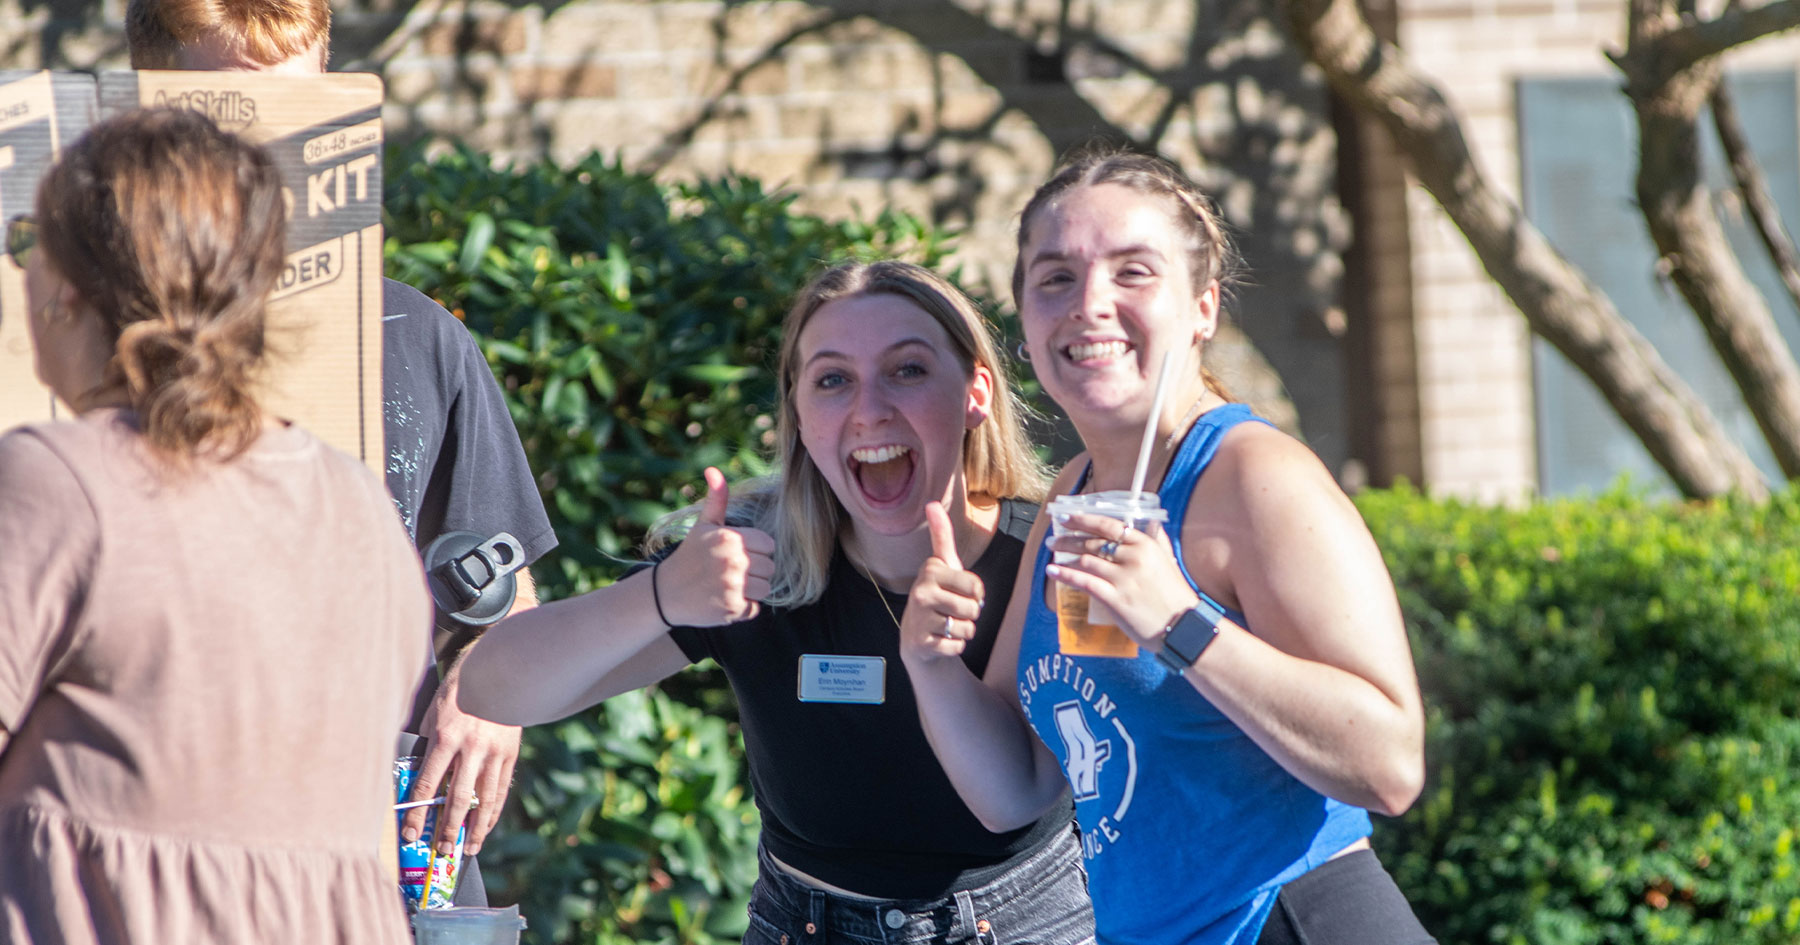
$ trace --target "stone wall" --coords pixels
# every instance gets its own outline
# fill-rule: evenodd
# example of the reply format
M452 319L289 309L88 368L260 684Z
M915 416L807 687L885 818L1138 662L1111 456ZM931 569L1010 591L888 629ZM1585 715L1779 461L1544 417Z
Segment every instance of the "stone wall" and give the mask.
M337 7L333 68L377 70L388 83L390 132L457 137L502 159L569 159L596 149L621 155L627 164L683 178L739 170L797 190L805 208L829 214L869 213L893 205L966 230L957 256L975 285L1003 298L1010 270L1017 210L1063 150L1098 136L1150 145L1183 162L1216 195L1239 236L1253 275L1232 306L1242 335L1228 333L1209 356L1238 392L1303 434L1335 471L1351 458L1340 282L1350 225L1335 195L1336 141L1322 84L1299 60L1258 0L757 0L580 0L525 3L493 0L373 0ZM32 5L34 0L0 0L0 35L15 37L0 63L13 66L122 67L118 35L121 3Z

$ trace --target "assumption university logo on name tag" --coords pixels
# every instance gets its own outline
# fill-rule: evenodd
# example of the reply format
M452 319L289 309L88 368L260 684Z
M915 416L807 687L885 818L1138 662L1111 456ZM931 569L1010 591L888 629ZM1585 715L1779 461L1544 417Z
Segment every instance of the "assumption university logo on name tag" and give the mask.
M805 702L849 703L856 704L882 704L885 699L885 659L881 657L836 655L802 654L799 659L797 687L798 701Z

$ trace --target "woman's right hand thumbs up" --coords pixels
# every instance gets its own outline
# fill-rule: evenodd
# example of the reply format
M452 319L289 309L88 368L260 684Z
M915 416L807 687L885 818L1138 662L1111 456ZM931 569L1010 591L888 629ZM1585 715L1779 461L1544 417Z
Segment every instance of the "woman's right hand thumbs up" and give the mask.
M750 619L759 612L759 601L768 596L774 572L772 536L758 529L726 526L730 490L723 474L713 466L704 470L708 491L698 518L686 537L661 565L670 571L659 575L661 598L667 620L677 626L715 626Z
M980 577L963 567L956 545L953 525L941 503L933 502L926 505L926 516L933 552L921 568L910 592L906 611L902 618L901 656L910 663L961 655L974 631L974 621L980 616L985 596L985 587Z

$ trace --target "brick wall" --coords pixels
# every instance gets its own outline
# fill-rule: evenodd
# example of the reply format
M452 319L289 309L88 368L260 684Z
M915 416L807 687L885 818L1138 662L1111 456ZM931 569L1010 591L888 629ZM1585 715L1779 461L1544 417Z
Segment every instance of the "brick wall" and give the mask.
M1232 333L1214 359L1238 391L1310 440L1335 467L1347 457L1342 352L1334 322L1340 250L1348 230L1334 198L1333 145L1322 90L1252 3L1220 4L1235 20L1215 26L1196 21L1198 4L1137 0L1068 4L1068 29L1058 25L1064 4L1045 2L704 2L585 0L554 9L469 5L457 20L419 18L400 25L368 61L387 75L395 124L458 135L495 152L569 159L595 148L620 152L628 163L683 177L739 170L798 189L807 209L841 215L893 206L967 229L958 254L978 286L1003 297L1010 269L1017 211L1063 149L1099 134L1130 136L1181 160L1215 191L1243 233L1257 278L1242 300L1240 324L1256 346ZM1258 351L1290 382L1285 390Z
M742 171L797 190L806 209L838 215L897 206L967 230L958 257L976 285L1003 297L1018 208L1061 150L1098 132L1127 135L1182 160L1217 196L1241 235L1254 274L1212 359L1240 394L1306 437L1334 469L1385 481L1403 475L1442 493L1506 500L1534 490L1536 473L1529 333L1431 198L1405 179L1391 145L1372 127L1350 132L1359 228L1355 298L1342 300L1340 257L1351 231L1336 197L1336 144L1322 90L1254 0L815 0L589 0L528 6L478 0L366 0L338 8L335 67L379 70L389 83L388 123L398 133L450 134L504 158L571 158L597 148L676 177ZM1370 13L1449 94L1492 181L1517 192L1514 83L1526 75L1615 75L1602 51L1621 42L1624 12L1619 0L1369 0ZM0 67L122 68L121 0L62 4L0 0ZM1795 65L1800 39L1768 39L1734 54L1733 66Z
M1473 253L1430 196L1413 184L1406 197L1413 335L1416 352L1420 440L1424 479L1434 492L1494 500L1514 498L1536 490L1537 477L1529 332L1522 317L1486 277ZM1465 129L1489 179L1516 196L1520 179L1514 90L1517 79L1532 76L1619 76L1604 51L1623 47L1625 4L1611 0L1398 0L1400 42L1410 59L1438 82L1464 119ZM1800 57L1800 38L1767 39L1734 53L1727 66L1777 65L1791 69ZM1634 174L1634 155L1621 155L1620 174Z
M578 0L561 4L371 0L337 8L333 68L378 70L387 81L391 134L448 134L503 158L567 160L597 148L676 178L738 170L799 191L804 208L835 215L897 206L967 230L957 256L976 286L1004 297L1011 264L1017 210L1062 150L1096 135L1127 136L1177 158L1215 192L1238 232L1255 277L1237 300L1238 328L1216 345L1213 359L1239 393L1304 435L1335 470L1349 458L1339 256L1350 230L1335 195L1335 144L1322 85L1290 49L1257 0L906 0ZM0 35L16 37L0 64L121 67L118 0L57 22L50 6L0 0Z

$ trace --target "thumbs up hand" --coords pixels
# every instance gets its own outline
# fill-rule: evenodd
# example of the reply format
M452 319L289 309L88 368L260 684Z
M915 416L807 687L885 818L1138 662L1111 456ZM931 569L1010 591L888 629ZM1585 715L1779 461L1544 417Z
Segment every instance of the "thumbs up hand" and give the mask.
M922 665L940 659L960 656L974 632L974 621L980 616L985 596L985 587L980 577L964 568L956 547L954 531L948 515L941 503L933 502L926 506L926 516L933 552L921 568L915 580L901 624L901 656L906 663Z
M670 622L679 626L715 626L750 619L759 612L759 601L768 596L774 572L774 539L759 529L726 526L730 490L722 473L715 467L705 469L708 492L697 520L686 537L663 563L664 572L658 577L665 614Z

